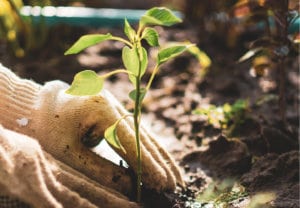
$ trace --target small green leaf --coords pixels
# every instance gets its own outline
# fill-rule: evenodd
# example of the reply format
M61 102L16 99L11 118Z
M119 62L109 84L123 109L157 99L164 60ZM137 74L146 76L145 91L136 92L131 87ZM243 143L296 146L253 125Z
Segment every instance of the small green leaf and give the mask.
M135 87L136 85L136 78L138 77L139 71L140 70L139 80L142 76L143 76L146 70L148 65L148 61L147 52L145 48L141 47L137 48L139 49L135 49L137 51L138 50L139 50L139 53L136 55L139 57L139 61L135 72L131 71L134 74L129 75L129 79ZM124 64L127 69L128 71L128 69L125 64ZM129 61L130 63L130 60L128 60L125 62ZM131 50L135 50L133 49L131 49ZM125 59L125 56L124 57ZM128 59L128 56L127 57Z
M119 139L117 135L117 125L119 124L120 120L119 120L105 130L104 136L107 142L114 147L120 149L125 153L126 153L126 151L122 145L121 144Z
M133 75L138 76L139 70L139 57L136 49L134 48L132 48L132 49L127 46L125 46L122 51L122 58L125 68L133 74Z
M193 47L189 47L188 51L196 57L200 63L202 68L205 69L209 68L211 65L211 60L209 56L204 52L201 50L196 46L191 46Z
M154 7L146 12L141 18L140 23L142 25L155 25L170 26L181 22L181 19L174 15L172 11L166 8L162 7Z
M68 94L80 96L89 95L95 95L99 93L102 90L104 81L102 77L98 76L94 71L90 70L86 70L76 74L72 83L69 89L67 89L66 93Z
M159 46L158 38L159 36L156 30L153 28L146 27L143 32L142 35L142 39L145 39L150 46Z
M193 44L188 44L190 45L182 45L172 46L168 48L163 49L158 53L158 57L157 61L158 65L160 65L165 62L181 54L186 51L189 47L194 46Z
M140 94L139 101L141 102L144 98L146 94L146 89L145 88L141 88L140 90ZM129 94L129 96L134 102L136 99L136 89L132 90Z
M113 37L112 35L108 33L109 34L95 34L85 35L79 38L64 54L65 55L76 54L89 47L97 44L106 40L108 40L112 38Z
M136 33L134 29L132 28L126 18L125 20L124 33L125 33L129 40L133 43L135 39L136 35Z

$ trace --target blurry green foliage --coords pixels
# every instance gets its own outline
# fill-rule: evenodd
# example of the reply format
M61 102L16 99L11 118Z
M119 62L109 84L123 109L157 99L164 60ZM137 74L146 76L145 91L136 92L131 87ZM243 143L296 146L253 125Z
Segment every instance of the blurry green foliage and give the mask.
M246 116L246 112L249 111L249 105L247 100L237 100L236 102L232 104L226 103L222 106L218 106L210 104L209 106L201 108L199 108L193 111L194 114L203 115L207 117L207 122L215 127L225 129L229 129L231 125L232 126L235 126L240 124L244 122Z
M42 23L34 28L32 24L30 18L25 19L21 17L20 13L20 9L22 8L24 4L22 0L0 0L0 39L8 44L9 48L14 54L17 57L22 57L25 55L25 51L31 49L38 47L45 39L45 35L46 29ZM51 5L51 0L32 0L25 2L29 5L36 6L40 6Z
M277 198L275 193L269 192L257 193L251 196L249 194L243 186L238 183L233 179L225 179L221 181L214 181L207 185L209 186L197 196L195 205L198 205L193 207L194 203L189 207L209 208L213 207L216 208L220 208L239 207L238 203L242 202L242 207L249 208L266 208L273 207L270 203Z
M234 201L239 199L243 199L248 196L248 193L246 192L244 187L237 183L232 179L226 179L222 181L217 181L211 182L205 190L197 196L196 201L201 202L199 203L204 204L213 205L213 207L224 208L230 207L230 203ZM202 206L200 207L204 207L206 206Z
M275 207L269 203L276 199L276 194L275 194L271 192L263 192L265 193L261 193L255 194L255 195L251 197L250 202L247 206L246 208L268 208Z
M13 50L16 56L20 57L24 55L24 51L21 47L17 37L19 32L24 29L22 20L20 17L19 13L19 9L23 6L23 2L20 0L0 0L0 39L7 41L10 46Z

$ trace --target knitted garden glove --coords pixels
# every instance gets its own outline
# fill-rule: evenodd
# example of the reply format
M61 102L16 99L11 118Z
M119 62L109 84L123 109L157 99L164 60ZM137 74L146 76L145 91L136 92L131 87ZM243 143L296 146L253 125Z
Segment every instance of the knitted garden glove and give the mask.
M57 161L51 156L42 150L37 141L24 135L5 129L0 124L0 197L1 195L0 207L6 207L15 208L24 207L23 203L19 203L15 200L8 200L9 198L3 196L9 196L22 201L33 207L51 207L60 208L77 207L94 208L98 207L113 208L125 207L130 208L135 208L139 206L132 202L122 195L106 187L101 186L90 180L76 171Z
M59 160L91 178L103 185L114 189L126 194L131 192L131 182L125 169L111 163L95 154L88 148L82 144L82 140L88 140L91 138L102 138L105 129L111 125L120 118L127 112L111 94L105 91L96 96L72 96L64 92L69 86L61 81L55 81L49 82L42 86L28 80L24 80L19 78L5 67L0 66L0 114L3 115L0 119L0 123L7 128L27 135L37 139L43 148L55 158ZM153 138L143 127L141 133L142 172L143 171L142 177L143 185L147 187L158 191L169 190L175 190L176 183L184 185L178 168L170 156ZM132 119L128 118L121 121L118 126L117 133L122 145L126 149L126 154L118 149L115 149L126 161L133 170L137 171L136 152L136 144L134 135Z

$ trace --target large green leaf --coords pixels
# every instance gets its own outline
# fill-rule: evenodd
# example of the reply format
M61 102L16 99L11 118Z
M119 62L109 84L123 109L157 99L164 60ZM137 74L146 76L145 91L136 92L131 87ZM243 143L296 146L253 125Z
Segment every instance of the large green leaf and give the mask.
M157 60L157 64L160 65L165 62L181 54L186 51L189 47L194 46L193 44L190 44L186 45L181 45L173 46L163 49L159 51Z
M131 72L133 73L131 74L129 74L129 79L135 87L136 85L136 81L137 77L139 80L144 74L146 70L148 65L148 61L147 52L145 48L141 47L137 49L131 49L129 48L124 51L124 47L122 56L125 67L125 68ZM137 57L138 59L138 63L134 63L134 60L135 62ZM134 53L135 50L136 52L136 55L132 54ZM130 71L129 68L129 67L132 67ZM139 52L138 54L137 52L138 50ZM140 69L140 73L139 71Z
M129 71L135 76L138 76L139 72L139 57L136 48L130 48L127 46L125 46L122 51L122 58L125 68Z
M127 20L128 19L125 19L124 30L124 32L130 41L131 42L133 43L135 38L136 34L135 30L132 28Z
M120 120L119 120L105 130L104 135L105 138L108 143L114 147L120 149L125 153L126 153L126 151L122 145L121 144L119 139L117 135L117 125L119 124Z
M157 32L154 28L146 27L143 32L142 34L142 38L146 40L150 46L159 46L158 37L159 37Z
M98 76L94 71L89 70L85 70L76 74L72 83L69 89L67 89L66 93L73 95L81 96L88 95L95 95L99 93L102 90L104 81L102 77Z
M72 54L76 54L89 47L104 41L107 40L111 39L113 37L111 34L107 33L108 34L95 34L85 35L79 38L64 54L67 55Z
M170 26L181 22L181 19L174 15L171 10L168 9L164 7L154 7L146 12L141 18L140 23L142 25L155 25Z

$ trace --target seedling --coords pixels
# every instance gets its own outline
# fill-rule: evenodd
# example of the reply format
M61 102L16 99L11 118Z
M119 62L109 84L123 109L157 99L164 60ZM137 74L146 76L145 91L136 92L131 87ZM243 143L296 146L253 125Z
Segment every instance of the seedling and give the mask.
M249 110L249 104L247 100L241 100L243 99L235 101L233 104L226 103L222 106L218 106L210 104L209 106L196 109L192 112L195 114L207 116L207 120L209 124L217 128L220 128L228 130L227 134L231 134L230 130L238 125L242 124L245 120L246 115Z
M65 55L76 54L91 46L95 45L108 40L120 41L125 45L122 50L122 59L125 69L118 69L103 75L97 75L94 71L88 70L77 73L70 87L66 92L73 95L97 95L101 90L105 79L110 76L117 73L126 73L134 88L134 90L129 93L129 97L134 101L134 110L133 115L126 115L111 126L107 128L104 135L108 143L117 148L119 148L125 151L117 136L116 132L119 122L127 116L133 116L137 154L137 200L139 203L141 196L142 172L141 163L142 161L140 147L140 126L142 102L152 83L161 65L188 50L197 47L193 44L187 43L179 43L166 48L160 49L156 58L156 64L147 83L143 87L141 81L148 67L148 58L147 51L142 44L142 40L145 40L151 47L159 47L159 34L152 26L156 25L163 26L171 26L182 21L168 9L163 7L156 7L147 11L141 18L137 30L132 27L129 22L125 19L124 32L128 39L117 37L109 33L105 34L98 34L84 35L65 52Z
M209 205L211 205L207 207L214 207L223 208L230 207L234 201L239 200L243 200L247 198L249 194L246 192L244 187L238 183L233 179L225 179L222 181L217 181L211 182L205 190L196 197L196 201L204 205L203 207L206 207L204 204Z

